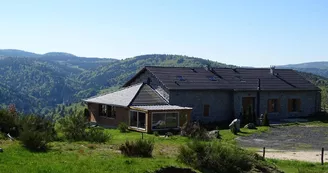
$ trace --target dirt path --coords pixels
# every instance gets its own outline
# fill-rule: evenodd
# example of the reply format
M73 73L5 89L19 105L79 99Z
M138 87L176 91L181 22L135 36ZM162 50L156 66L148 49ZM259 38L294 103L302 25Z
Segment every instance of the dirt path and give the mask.
M280 150L276 150L270 149L272 150L266 150L265 157L266 158L278 159L287 160L295 160L311 162L321 162L321 151L292 151ZM324 154L324 161L327 162L328 162L328 154ZM261 151L257 151L258 154L263 155L263 152Z

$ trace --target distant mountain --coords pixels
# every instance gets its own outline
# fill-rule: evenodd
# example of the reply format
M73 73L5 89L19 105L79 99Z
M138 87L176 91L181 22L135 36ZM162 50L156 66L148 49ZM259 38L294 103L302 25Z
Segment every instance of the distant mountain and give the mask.
M280 66L277 66L277 68L290 68L295 70L304 72L311 73L328 78L328 61L324 61L322 62L313 62L297 64L292 64Z
M15 104L18 110L28 113L46 114L59 104L68 105L75 102L79 102L82 98L86 98L97 94L98 92L116 89L129 79L139 70L147 65L193 67L199 67L209 65L216 67L232 67L228 65L204 59L177 55L160 55L156 54L139 56L122 60L95 58L84 58L65 53L50 53L33 58L22 57L10 57L0 58L0 107L10 104Z
M69 53L61 52L51 52L43 54L38 54L30 52L14 49L0 49L0 59L6 57L28 58L34 58L41 59L44 61L55 62L59 63L63 65L69 66L83 70L89 70L97 68L102 65L113 62L118 61L120 61L116 59L106 58L97 58L79 57Z
M290 68L313 68L311 69L315 68L324 69L328 69L328 61L323 61L319 62L310 62L306 63L294 64L290 64L281 66L279 67Z
M0 49L0 58L1 56L4 57L32 57L34 58L39 57L42 55L34 53L21 50L13 49Z

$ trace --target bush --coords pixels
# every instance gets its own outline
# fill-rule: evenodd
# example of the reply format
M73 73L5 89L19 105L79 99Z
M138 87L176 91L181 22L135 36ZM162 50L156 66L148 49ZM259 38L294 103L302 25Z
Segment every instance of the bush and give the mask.
M89 129L86 134L87 137L86 138L87 141L92 142L100 143L104 143L110 139L110 136L104 132L104 129L100 127L93 127Z
M206 129L200 126L201 125L197 122L186 122L181 129L181 135L183 136L187 136L187 137L199 140L209 140L211 139Z
M225 172L233 173L246 172L250 171L253 167L253 165L257 165L258 159L259 157L254 154L250 152L229 144L223 143L209 143L197 142L195 141L186 145L188 146L182 146L179 150L178 160L184 163L197 169L204 170L210 170L217 173L227 173Z
M42 151L46 150L47 146L46 146L48 142L52 141L55 137L56 133L54 129L54 124L49 120L48 120L44 117L32 115L28 115L28 116L22 118L21 121L21 129L20 133L19 138L23 145L27 148L34 151Z
M16 137L19 135L19 118L17 114L6 110L0 110L0 130L1 132L7 134L8 132L11 136Z
M154 148L154 144L153 141L140 139L136 141L127 141L119 147L119 149L123 155L131 157L152 157L152 152Z
M122 122L118 125L118 129L119 129L121 133L125 133L128 132L128 125L126 123Z
M159 132L158 131L154 131L153 133L155 136L159 136Z
M83 113L81 111L79 114L67 116L59 120L59 124L58 127L63 133L66 139L70 141L78 141L85 140L87 136L86 132L87 124L87 120Z
M269 126L270 125L267 112L265 112L264 117L263 115L262 125L265 126Z

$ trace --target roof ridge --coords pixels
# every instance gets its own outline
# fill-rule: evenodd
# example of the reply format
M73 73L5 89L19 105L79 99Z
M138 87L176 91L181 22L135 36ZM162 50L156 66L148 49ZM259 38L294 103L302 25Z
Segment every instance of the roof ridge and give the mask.
M96 95L86 99L82 99L85 100L90 99L103 96L114 93L127 89L132 88L130 87L134 87L141 84L141 85L144 83L140 82L142 83L137 83L126 87L122 87L115 91L108 92L98 95Z

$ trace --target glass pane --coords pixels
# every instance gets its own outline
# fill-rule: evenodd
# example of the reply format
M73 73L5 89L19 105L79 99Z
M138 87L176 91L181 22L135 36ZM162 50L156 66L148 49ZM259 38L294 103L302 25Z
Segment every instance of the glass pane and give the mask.
M153 114L152 115L152 128L155 129L161 129L165 128L165 113L155 113Z
M139 112L139 120L138 127L141 128L145 128L145 121L146 121L145 117L145 113Z
M167 113L166 116L166 128L174 128L178 127L178 113Z
M130 126L138 127L137 126L137 112L135 112L131 111L130 114Z

